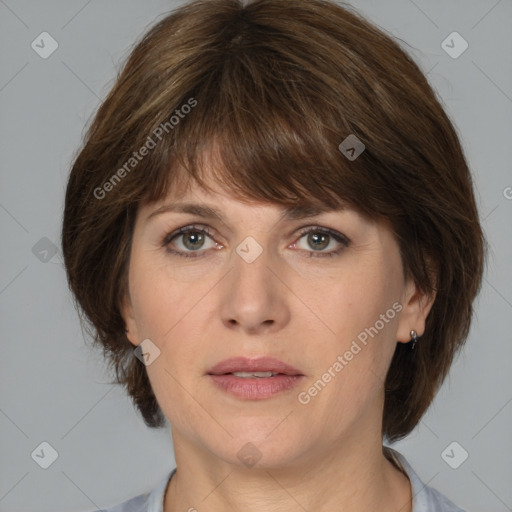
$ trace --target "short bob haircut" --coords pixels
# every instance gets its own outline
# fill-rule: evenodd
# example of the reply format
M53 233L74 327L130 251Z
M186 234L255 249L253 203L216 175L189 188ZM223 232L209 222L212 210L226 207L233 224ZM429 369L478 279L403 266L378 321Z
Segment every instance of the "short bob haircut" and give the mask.
M369 219L388 221L399 245L405 277L411 277L422 292L436 294L424 333L413 352L406 343L398 343L386 378L382 433L391 443L409 434L426 411L468 335L475 298L480 289L487 247L479 221L471 176L456 131L420 68L389 35L372 25L350 7L343 7L329 0L196 0L183 5L156 23L133 48L108 95L93 118L72 167L66 191L62 235L62 245L69 285L82 321L116 374L115 384L123 384L148 427L165 427L165 418L153 392L145 367L134 355L134 348L127 338L120 306L128 291L127 274L134 223L138 207L164 198L177 185L194 181L206 190L203 158L216 162L212 177L239 200L260 201L285 206L297 204L337 207L348 204ZM355 160L338 148L350 134L358 138L366 148Z

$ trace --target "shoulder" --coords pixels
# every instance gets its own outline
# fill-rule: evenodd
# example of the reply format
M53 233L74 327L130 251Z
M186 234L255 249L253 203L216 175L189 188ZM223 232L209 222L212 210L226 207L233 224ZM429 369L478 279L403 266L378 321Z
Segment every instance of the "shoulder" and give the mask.
M457 506L445 496L435 489L424 484L420 478L410 465L404 456L397 451L389 447L385 447L385 453L388 458L392 458L407 475L411 483L413 501L412 512L467 512Z
M114 506L97 511L98 512L149 512L148 501L149 493L145 493L134 497Z
M163 512L163 506L165 491L169 482L176 470L175 469L168 473L164 476L151 491L130 498L121 503L108 508L95 511L96 512Z
M456 505L437 490L430 487L425 487L425 498L427 502L429 508L425 508L425 511L429 511L452 512L467 512L462 509Z

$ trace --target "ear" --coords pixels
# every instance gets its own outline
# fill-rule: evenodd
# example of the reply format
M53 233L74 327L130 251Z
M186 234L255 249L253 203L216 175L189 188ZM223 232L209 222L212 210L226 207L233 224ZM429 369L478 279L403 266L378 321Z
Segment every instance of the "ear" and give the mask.
M404 293L401 303L403 307L398 323L397 338L397 342L408 343L411 339L410 331L414 329L419 337L423 335L425 331L425 327L426 319L431 309L435 299L436 293L434 290L431 294L420 292L411 277L406 284Z
M133 311L133 306L128 291L124 296L121 301L120 307L120 311L125 323L126 329L127 330L126 335L128 339L134 346L138 346L140 342L139 339L139 335Z

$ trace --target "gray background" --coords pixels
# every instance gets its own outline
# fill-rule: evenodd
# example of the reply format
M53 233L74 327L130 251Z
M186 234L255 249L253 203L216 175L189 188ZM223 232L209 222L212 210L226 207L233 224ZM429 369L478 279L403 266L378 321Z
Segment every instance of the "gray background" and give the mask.
M0 77L1 133L1 170L0 217L2 240L0 286L2 353L0 360L0 511L84 511L109 506L152 488L175 464L168 430L154 431L146 427L120 388L111 385L99 352L91 352L85 344L66 284L59 242L65 182L73 156L80 143L85 124L113 83L117 67L137 37L180 1L0 0L1 73ZM423 480L469 511L502 512L512 510L512 379L510 368L512 359L511 224L512 186L512 4L511 0L436 1L404 0L382 1L358 0L351 3L377 25L397 37L424 69L456 125L475 176L480 210L491 251L482 293L476 303L477 312L468 342L436 399L416 430L404 441L394 444L408 459ZM42 59L30 46L43 30L49 32L60 46L48 59ZM470 44L462 55L454 60L441 47L442 41L455 30ZM42 469L30 455L45 440L58 452L58 459L47 469ZM470 454L466 461L454 470L440 456L453 440ZM462 450L456 446L451 459L460 458Z

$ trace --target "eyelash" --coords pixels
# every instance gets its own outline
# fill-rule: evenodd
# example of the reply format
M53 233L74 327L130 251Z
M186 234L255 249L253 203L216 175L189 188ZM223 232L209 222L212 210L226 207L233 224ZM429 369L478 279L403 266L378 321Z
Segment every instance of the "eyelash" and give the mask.
M203 233L213 239L213 235L208 228L194 225L190 225L181 228L165 236L161 243L162 247L165 247L168 252L174 255L187 258L202 258L207 251L201 251L186 252L174 250L169 248L169 245L173 240L181 235L193 232ZM343 246L333 251L327 252L306 251L310 253L309 257L333 257L339 255L350 244L350 240L345 236L331 229L314 226L302 229L299 233L299 239L312 232L330 236Z

